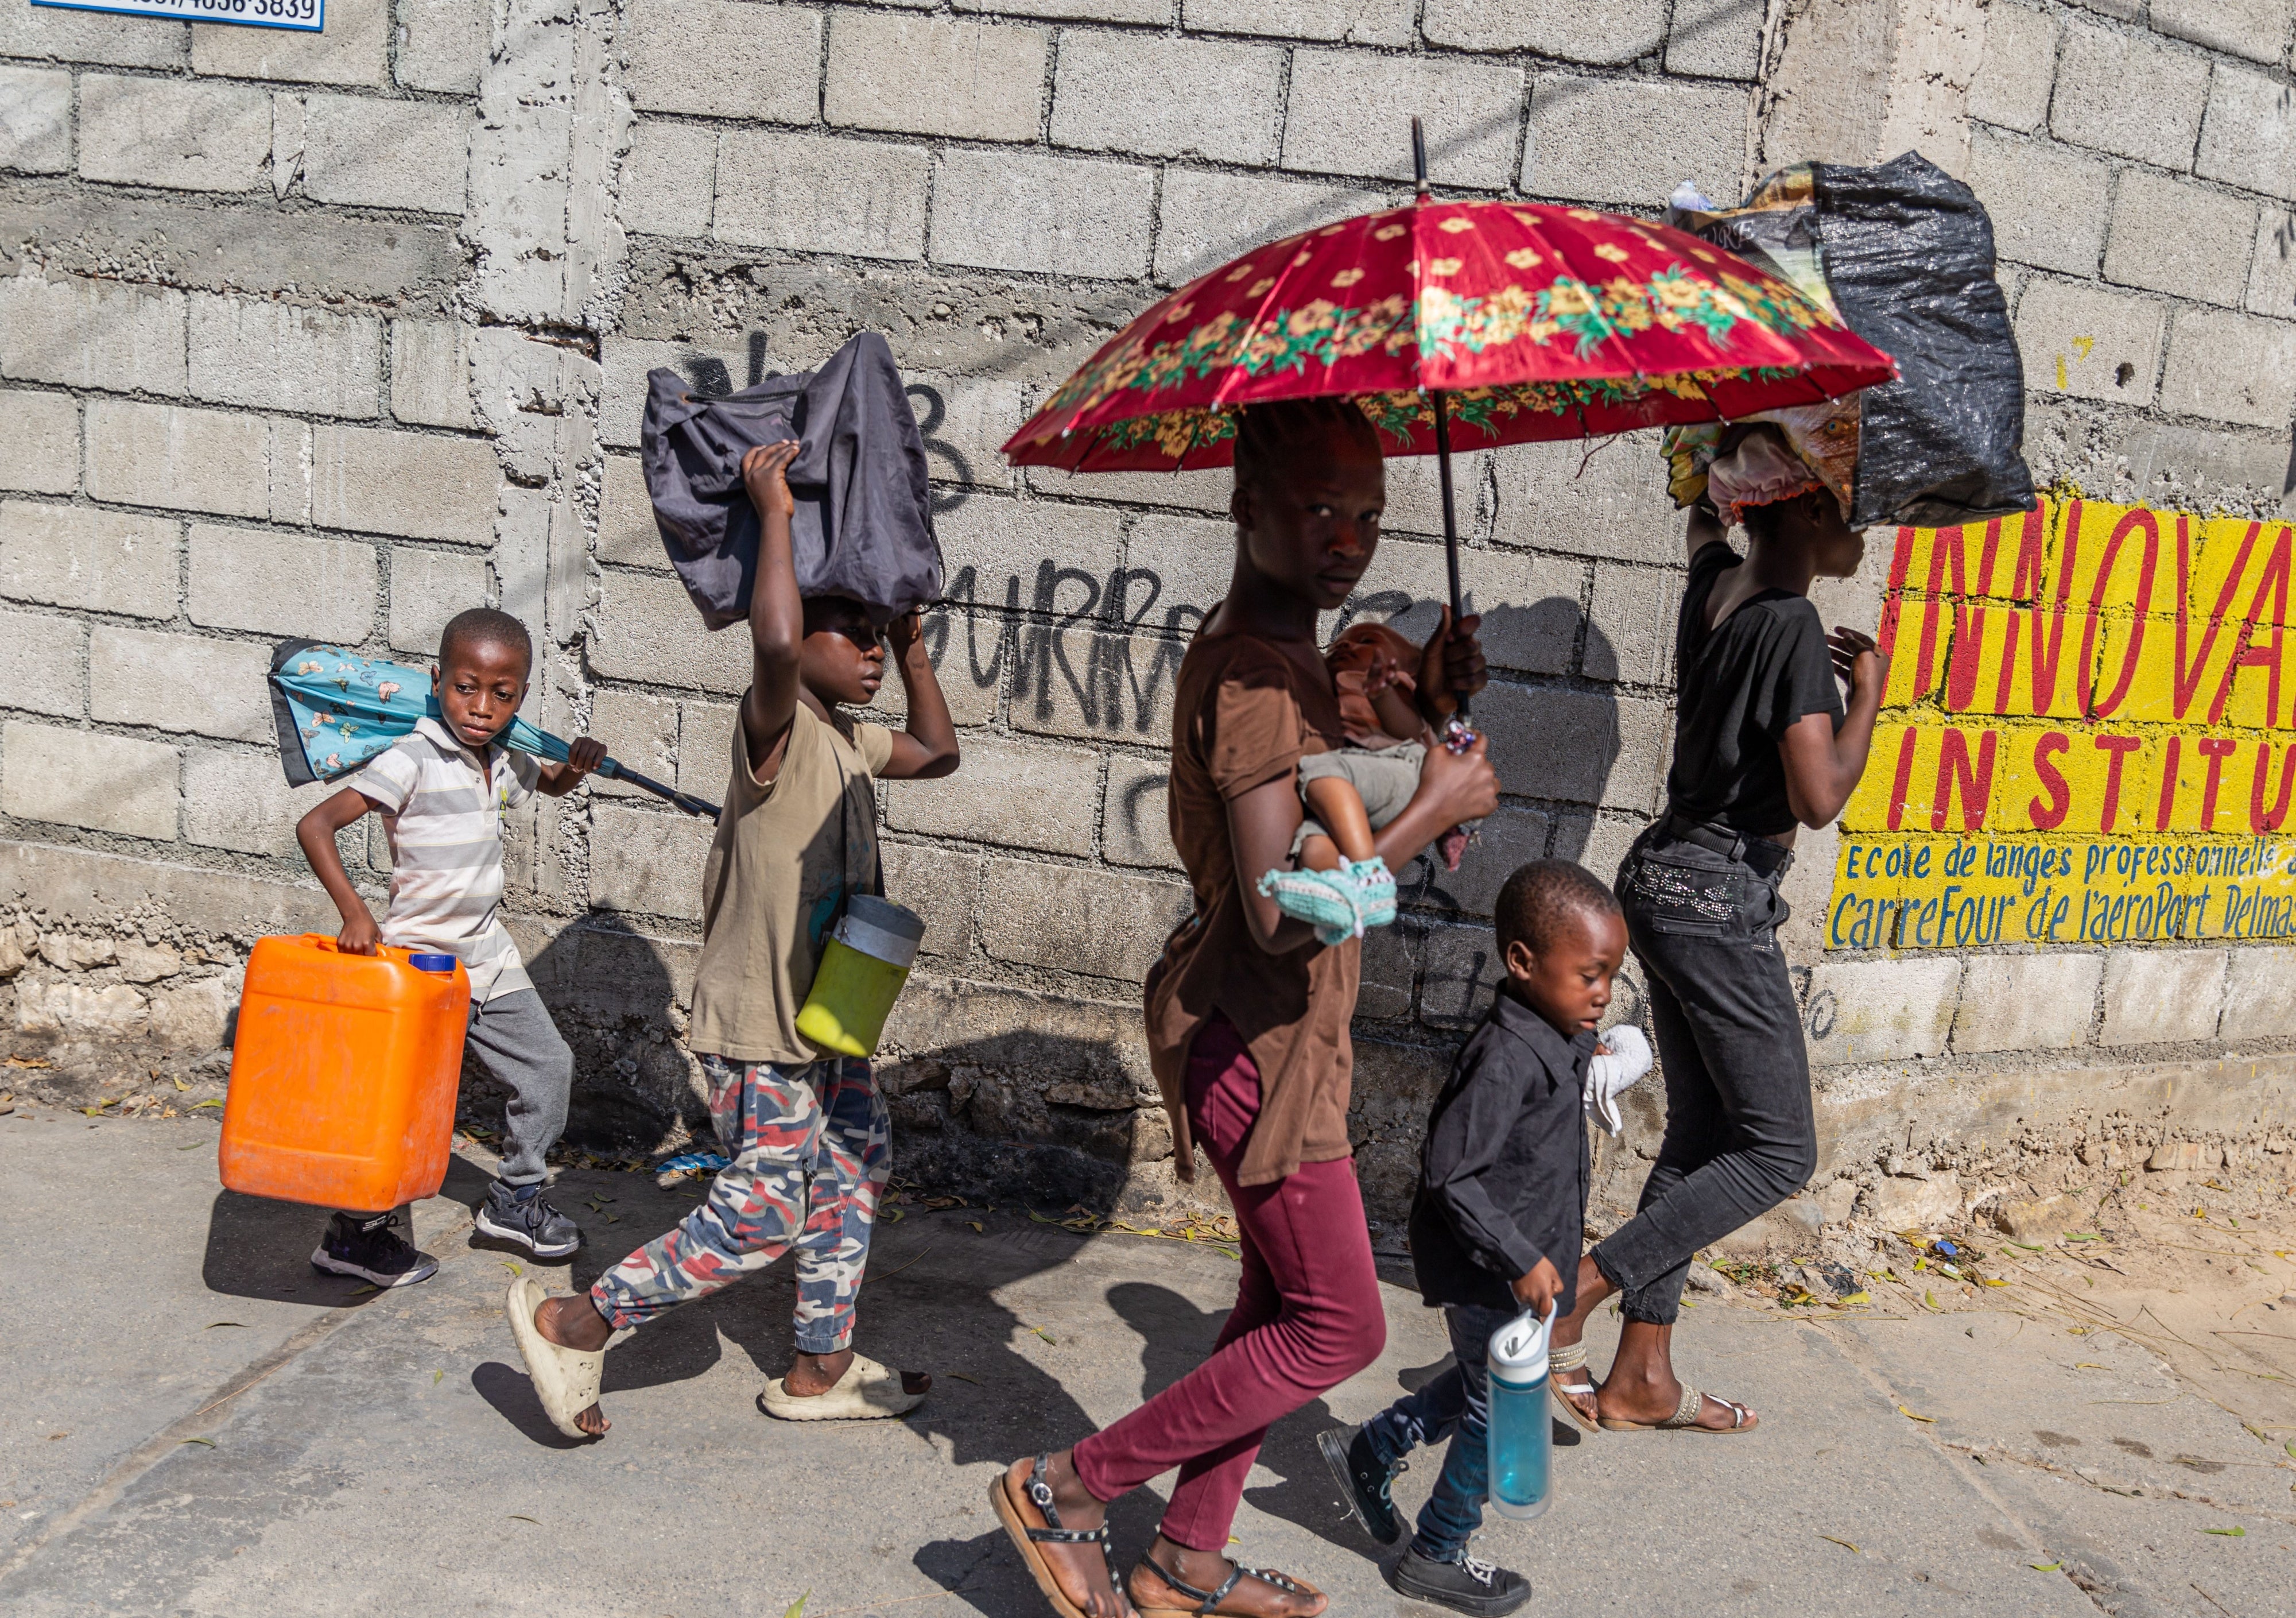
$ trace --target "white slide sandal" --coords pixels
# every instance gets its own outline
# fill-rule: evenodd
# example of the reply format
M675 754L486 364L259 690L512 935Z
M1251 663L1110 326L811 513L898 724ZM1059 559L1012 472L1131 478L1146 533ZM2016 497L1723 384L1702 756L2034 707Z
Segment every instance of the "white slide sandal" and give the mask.
M568 1437L587 1440L601 1436L586 1432L575 1418L599 1400L604 1350L581 1351L554 1343L541 1335L535 1324L535 1314L547 1294L530 1278L519 1276L511 1281L504 1306L512 1334L539 1401L555 1429Z
M816 1396L790 1395L782 1378L768 1379L758 1400L762 1410L779 1418L798 1421L882 1418L904 1415L918 1406L927 1395L905 1391L900 1374L856 1352L846 1372L829 1391Z

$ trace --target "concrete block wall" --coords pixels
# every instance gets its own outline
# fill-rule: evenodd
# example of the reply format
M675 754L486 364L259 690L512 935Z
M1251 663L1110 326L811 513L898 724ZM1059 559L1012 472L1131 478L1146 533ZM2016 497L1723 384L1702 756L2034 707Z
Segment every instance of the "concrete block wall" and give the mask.
M952 1176L1013 1173L1086 1189L1167 1185L1154 1116L1053 1096L1141 1096L1137 983L1187 899L1163 820L1172 680L1185 638L1226 584L1225 475L1066 477L1007 469L996 448L1059 380L1146 301L1250 244L1402 196L1410 114L1425 116L1439 188L1652 211L1678 180L1734 196L1761 161L1890 156L1872 143L1903 138L1969 175L1993 207L2033 387L2037 471L2157 502L2279 499L2296 277L2285 266L2288 6L2082 6L2030 0L1828 0L1833 11L1887 12L1892 45L1868 106L1835 117L1800 91L1828 8L1737 1L1008 0L1004 4L751 0L336 0L320 38L29 8L0 18L0 838L32 851L13 898L29 926L94 929L138 880L224 948L313 897L291 835L304 802L278 779L256 682L275 637L321 634L418 660L459 605L498 602L537 632L537 719L598 734L637 768L716 797L748 657L737 633L704 636L653 535L636 455L647 370L667 365L708 392L817 363L858 329L883 332L908 376L931 456L953 604L930 627L966 754L959 776L882 794L890 883L930 916L925 968L896 1029L911 1160ZM1495 669L1485 704L1507 799L1458 873L1406 872L1407 916L1365 951L1359 1137L1374 1201L1394 1213L1417 1145L1412 1106L1492 976L1485 916L1506 869L1551 852L1607 872L1663 796L1680 540L1649 440L1472 456L1459 468L1467 576ZM512 910L584 1061L585 1128L673 1138L694 1096L675 1047L697 935L702 829L643 797L603 786L531 814L514 839ZM2255 950L1994 960L1822 958L1795 936L1820 1064L1966 1066L2017 1049L2156 1050L2263 1031ZM1442 575L1431 467L1393 464L1388 544L1346 612L1430 628ZM2063 1029L1993 1009L2030 972L2067 973ZM40 953L19 975L17 1024L70 1036L35 985L79 981ZM1824 605L1870 622L1881 578L1872 568ZM1805 851L1799 903L1822 908L1829 842ZM370 836L353 866L379 893L387 858Z

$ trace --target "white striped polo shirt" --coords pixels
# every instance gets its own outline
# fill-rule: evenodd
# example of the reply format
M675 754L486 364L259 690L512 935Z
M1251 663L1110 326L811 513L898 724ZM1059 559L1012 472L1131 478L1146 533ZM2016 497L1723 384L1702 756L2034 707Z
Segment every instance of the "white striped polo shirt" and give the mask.
M411 733L370 762L348 784L381 810L392 856L389 912L381 930L383 942L394 946L455 953L464 962L474 1002L480 1003L533 986L499 912L504 889L501 812L526 801L535 791L539 764L532 756L490 745L487 760L458 743L439 720L426 716Z

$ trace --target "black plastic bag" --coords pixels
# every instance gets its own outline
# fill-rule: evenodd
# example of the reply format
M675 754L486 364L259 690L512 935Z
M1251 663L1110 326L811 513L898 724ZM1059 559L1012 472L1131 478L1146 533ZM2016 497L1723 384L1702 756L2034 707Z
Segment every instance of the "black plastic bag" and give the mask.
M916 422L884 338L868 331L855 336L816 372L776 375L730 397L702 398L674 370L652 371L640 446L649 494L668 557L710 630L746 618L756 570L759 524L740 476L742 456L752 448L796 437L803 446L786 474L796 505L791 525L793 562L800 595L837 595L860 601L878 625L940 597L944 571L931 511L928 464Z
M1853 332L1896 358L1898 378L1864 390L1849 519L1850 525L1939 527L1976 522L2033 508L2035 490L2021 451L2025 402L2021 362L1995 270L1995 244L1988 216L1969 187L1910 151L1880 168L1814 162L1766 177L1739 210L1675 210L1669 220L1781 273L1830 302Z

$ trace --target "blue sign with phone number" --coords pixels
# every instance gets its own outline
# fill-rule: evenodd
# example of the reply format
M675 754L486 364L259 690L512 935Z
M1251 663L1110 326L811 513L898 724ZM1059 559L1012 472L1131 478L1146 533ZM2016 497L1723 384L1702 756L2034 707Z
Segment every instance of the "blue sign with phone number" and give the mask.
M316 32L324 29L324 0L29 0L36 6L153 17L182 21L206 21Z

